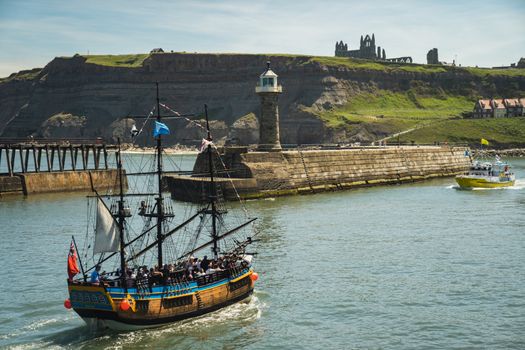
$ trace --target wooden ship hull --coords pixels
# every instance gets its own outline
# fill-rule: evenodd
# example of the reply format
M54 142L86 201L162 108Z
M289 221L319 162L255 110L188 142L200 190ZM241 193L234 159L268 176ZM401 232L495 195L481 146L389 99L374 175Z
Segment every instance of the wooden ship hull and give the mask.
M200 277L193 281L182 284L173 284L154 286L146 290L139 288L129 288L126 292L123 288L85 283L69 282L68 287L71 305L75 312L89 325L101 329L108 328L116 330L130 330L156 327L209 313L249 298L253 292L255 280L253 270L245 269L237 273L227 273L220 275L209 275Z

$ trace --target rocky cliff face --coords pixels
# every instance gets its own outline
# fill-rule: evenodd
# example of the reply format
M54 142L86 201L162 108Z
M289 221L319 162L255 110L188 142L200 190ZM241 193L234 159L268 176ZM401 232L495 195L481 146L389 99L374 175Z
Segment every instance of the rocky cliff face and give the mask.
M0 81L0 137L24 137L41 134L44 125L48 134L53 135L48 119L58 114L69 114L82 117L82 137L103 137L109 140L118 136L125 137L128 124L136 123L139 129L144 120L132 117L149 114L155 104L155 82L159 82L161 101L180 113L193 113L202 120L204 103L208 105L210 118L219 122L213 124L222 139L235 138L241 143L252 143L258 132L249 127L257 128L256 121L247 122L245 117L251 113L259 115L259 98L254 91L255 85L269 58L284 88L279 101L281 124L281 143L286 144L351 141L367 137L366 130L353 135L326 127L317 116L317 112L343 105L357 92L378 88L399 91L409 90L413 81L457 94L502 95L525 91L525 78L521 76L494 76L489 79L456 70L439 73L371 70L326 65L313 60L308 56L285 56L163 53L150 55L139 67L117 67L86 63L86 57L56 58L42 69L23 73ZM166 121L173 132L172 143L196 144L205 133L184 119Z

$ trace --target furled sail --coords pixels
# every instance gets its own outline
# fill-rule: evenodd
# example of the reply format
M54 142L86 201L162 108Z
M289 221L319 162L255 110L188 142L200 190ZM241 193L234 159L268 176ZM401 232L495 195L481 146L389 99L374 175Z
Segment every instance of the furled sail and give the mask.
M94 248L93 250L94 254L106 252L115 252L119 250L120 239L118 227L112 215L99 197L97 200L97 214L95 238Z

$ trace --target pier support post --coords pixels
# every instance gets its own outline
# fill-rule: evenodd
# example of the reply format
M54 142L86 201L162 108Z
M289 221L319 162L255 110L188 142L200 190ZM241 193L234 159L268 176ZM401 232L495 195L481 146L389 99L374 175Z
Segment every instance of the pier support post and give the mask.
M59 146L58 147L58 152L60 164L60 171L64 171L66 154L67 154L67 148Z
M47 164L48 172L51 172L51 165L49 151L49 147L46 143L45 150L46 154L46 158Z
M9 147L6 147L6 160L9 176L13 177L13 168L11 159L13 159L10 156L10 151Z
M37 161L37 151L38 153L40 150L39 148L38 151L37 150L35 146L36 145L32 145L33 159L35 171L36 172L38 173L40 170L40 163L38 159Z
M37 159L38 169L40 172L41 166L41 162L42 152L42 148L38 148L38 154Z
M31 149L27 148L23 150L25 151L24 161L24 172L29 171L30 171L28 167L29 163L29 156L30 150Z
M11 158L11 177L14 172L16 170L14 169L15 167L16 153L16 149L14 148L12 149Z
M105 143L103 146L103 150L104 160L105 168L107 171L108 167L108 158L107 160L108 154L107 149Z
M21 169L22 173L25 173L26 171L24 160L23 153L23 147L21 146L19 146L19 156L21 165Z
M52 171L54 167L54 160L55 150L55 146L52 146L51 149L51 166L50 171Z
M59 169L60 171L64 171L65 157L65 153L63 148L59 145L57 145L57 151L59 163Z
M76 171L76 152L74 152L73 147L70 143L69 150L71 160L71 164L72 170Z
M99 170L100 161L100 157L101 149L99 146L93 146L93 150L95 157L95 170Z
M88 163L89 159L89 147L87 148L82 145L83 161L83 170L87 170Z
M77 147L75 147L74 151L75 165L76 167L76 163L78 158L78 154L79 148Z

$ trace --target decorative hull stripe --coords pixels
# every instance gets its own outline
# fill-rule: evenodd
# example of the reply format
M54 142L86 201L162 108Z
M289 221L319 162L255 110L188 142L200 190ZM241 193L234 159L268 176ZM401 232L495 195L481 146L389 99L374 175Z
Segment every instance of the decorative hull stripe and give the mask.
M117 313L108 311L84 309L74 310L83 318L94 318L114 321L125 324L136 326L146 326L161 325L203 315L217 310L236 303L248 297L254 292L251 288L248 292L226 301L209 307L197 310L184 314L169 316L169 317L149 319L135 319L119 317Z
M251 270L231 280L224 279L199 287L194 282L189 288L183 289L168 289L165 287L153 287L152 292L144 293L142 294L138 293L136 288L129 288L128 293L137 300L148 299L160 299L164 296L168 295L173 296L180 296L197 292L202 292L220 286L237 281L251 274ZM122 288L108 287L107 290L110 294L112 298L116 300L125 298L126 294Z

